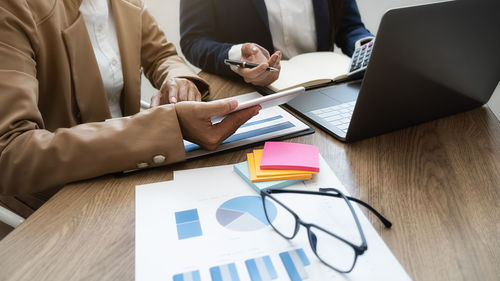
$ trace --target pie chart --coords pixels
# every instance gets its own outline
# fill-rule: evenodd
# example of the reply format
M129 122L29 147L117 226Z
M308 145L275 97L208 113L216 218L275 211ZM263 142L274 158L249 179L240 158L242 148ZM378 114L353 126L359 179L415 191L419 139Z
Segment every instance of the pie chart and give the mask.
M262 198L259 196L241 196L229 200L225 202L217 209L216 214L217 221L224 227L230 230L244 232L251 231L255 231L269 226L269 223L266 217L262 203ZM275 205L267 199L266 202L266 209L268 213L271 223L276 217L277 210Z

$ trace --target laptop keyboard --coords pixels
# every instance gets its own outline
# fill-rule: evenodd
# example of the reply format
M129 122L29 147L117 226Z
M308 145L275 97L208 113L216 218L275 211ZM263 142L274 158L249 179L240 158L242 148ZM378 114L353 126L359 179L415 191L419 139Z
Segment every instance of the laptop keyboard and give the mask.
M344 132L347 132L354 108L356 101L351 101L353 102L349 102L328 107L311 111L311 113L321 118Z
M311 113L322 119L343 132L347 133L349 125L353 112L356 101L353 101L311 111ZM355 50L351 59L351 63L348 75L353 78L361 78L364 74L364 72L367 68L374 45L374 40L359 47Z

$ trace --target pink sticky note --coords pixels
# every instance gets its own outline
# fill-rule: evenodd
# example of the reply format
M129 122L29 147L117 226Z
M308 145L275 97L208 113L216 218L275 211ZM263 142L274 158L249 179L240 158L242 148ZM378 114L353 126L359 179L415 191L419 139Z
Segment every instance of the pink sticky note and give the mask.
M311 145L295 143L281 142L266 142L264 148L260 166L261 169L287 169L319 172L319 154L318 147Z

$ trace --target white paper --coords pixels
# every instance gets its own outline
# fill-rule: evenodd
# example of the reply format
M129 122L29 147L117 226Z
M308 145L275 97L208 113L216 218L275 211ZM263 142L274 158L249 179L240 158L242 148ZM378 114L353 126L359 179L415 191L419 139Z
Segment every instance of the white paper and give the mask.
M301 227L297 236L292 240L287 240L280 236L268 225L252 231L235 231L253 224L250 217L242 217L224 226L217 219L217 211L224 210L221 205L230 200L239 200L244 196L258 196L256 192L241 179L233 170L232 165L174 172L174 181L136 186L136 280L173 280L173 275L198 270L202 281L211 281L210 267L234 263L240 281L251 281L245 260L268 256L277 273L277 280L290 280L279 254L283 252L302 248L311 264L302 268L308 280L410 280L407 274L357 206L353 203L366 237L368 249L363 255L359 256L354 270L347 274L340 274L327 267L316 258L309 245L306 228ZM352 217L339 215L329 203L336 199L321 197L321 204L308 205L308 201L298 195L294 202L287 201L303 220L321 225L351 241L357 243L359 239L356 229L346 230L347 226L352 223ZM203 235L179 240L175 213L196 208ZM320 171L312 180L286 188L315 190L319 187L334 187L345 193L345 189L321 157ZM237 222L246 222L243 226ZM382 231L396 231L389 229Z

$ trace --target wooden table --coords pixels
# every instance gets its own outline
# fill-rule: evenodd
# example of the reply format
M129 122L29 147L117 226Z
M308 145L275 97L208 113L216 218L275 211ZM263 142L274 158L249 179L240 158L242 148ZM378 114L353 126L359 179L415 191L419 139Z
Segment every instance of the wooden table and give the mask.
M486 106L471 111L351 144L343 144L318 129L315 134L296 138L289 141L318 145L322 155L352 195L370 203L394 222L393 229L385 230L371 214L367 214L370 220L405 269L414 280L500 280L500 124ZM70 185L64 188L17 229L0 242L0 279L29 280L134 280L135 185L172 179L172 171L242 162L250 148L171 166L148 170L125 177L106 176ZM230 93L241 93L252 91L249 87L206 74L201 74L212 83L214 97L222 97Z

